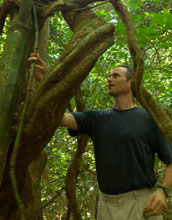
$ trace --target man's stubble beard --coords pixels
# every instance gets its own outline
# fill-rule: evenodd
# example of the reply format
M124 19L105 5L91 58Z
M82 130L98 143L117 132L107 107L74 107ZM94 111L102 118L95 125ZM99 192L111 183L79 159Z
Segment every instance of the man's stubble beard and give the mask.
M127 89L123 91L108 91L109 95L115 98L125 95L129 93L129 89Z

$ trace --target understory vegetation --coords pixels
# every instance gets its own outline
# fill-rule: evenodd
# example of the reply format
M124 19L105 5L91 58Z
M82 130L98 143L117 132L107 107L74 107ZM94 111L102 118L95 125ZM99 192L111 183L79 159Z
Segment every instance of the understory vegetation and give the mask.
M91 140L84 136L75 138L69 136L67 129L63 128L56 129L64 112L81 111L92 109L98 109L102 110L112 108L113 100L109 95L107 89L107 78L110 73L118 64L134 65L133 53L140 51L144 61L144 72L142 84L164 109L172 120L172 0L123 0L122 2L128 10L137 33L136 34L139 50L127 41L131 37L126 30L126 25L113 5L114 0L87 1L88 5L80 4L87 0L80 1L76 0L59 1L58 10L48 11L53 5L54 0L34 0L39 16L39 25L42 25L41 17L48 20L48 46L44 45L44 40L40 48L42 57L48 64L49 70L43 82L34 84L33 93L26 114L25 126L16 162L16 175L25 208L29 217L24 220L33 219L31 211L34 207L33 215L35 220L95 220L100 192L97 183L93 145ZM14 22L20 7L20 1L0 0L0 67L3 73L10 72L11 76L6 78L7 82L11 78L19 86L19 82L23 81L22 88L16 89L18 93L22 93L12 104L17 103L12 116L7 117L6 121L11 120L8 127L12 128L2 149L0 143L0 175L4 168L2 186L0 180L0 220L19 220L19 211L16 205L9 177L9 159L11 155L14 139L18 126L19 117L23 103L22 99L25 95L26 82L28 79L25 73L21 81L22 70L28 69L27 61L29 54L33 49L34 39L29 40L32 35L29 30L34 28L27 16L19 22ZM9 50L13 54L21 52L21 57L25 62L18 66L19 78L13 78L13 64L7 65L3 59L3 55L10 62L13 58L9 57L8 45L14 47L8 37L13 34L16 27L24 34L28 31L28 35L23 41L26 46L20 51L19 46L13 51ZM33 170L28 168L43 150L47 156L46 168L41 164L43 170L33 178L31 174ZM162 181L165 165L155 156L155 170L158 179L157 184ZM163 216L164 220L172 220L172 192L168 200L169 206ZM2 26L3 10L7 10L5 4L15 8L15 13L7 13L4 24ZM4 98L0 93L0 98L5 101L4 107L0 108L0 112L7 112L5 95L11 97L5 92ZM35 189L34 180L36 179L39 185L39 174L41 178L41 185ZM39 193L41 193L41 205L37 201L31 202L35 195L39 201ZM136 105L141 106L138 94L135 100ZM8 152L7 159L1 153L4 146L6 149L4 154ZM0 89L5 81L0 74ZM100 35L100 39L90 39L90 35L94 37ZM93 11L97 16L89 14L89 10ZM100 25L93 34L96 24ZM26 17L28 21L24 25L20 23L25 21ZM20 34L12 38L14 42ZM11 20L13 25L11 29L9 28ZM11 83L8 88L12 88L14 83ZM102 43L102 35L106 42ZM0 133L0 141L4 139ZM111 35L114 34L114 44ZM162 127L167 125L160 122ZM27 2L21 1L24 6ZM83 16L88 12L88 17ZM170 136L170 130L166 134ZM30 200L27 203L27 195ZM102 19L112 26L106 24ZM2 133L7 131L2 129ZM113 25L115 29L113 34ZM14 67L14 73L17 63ZM9 104L10 108L14 106Z

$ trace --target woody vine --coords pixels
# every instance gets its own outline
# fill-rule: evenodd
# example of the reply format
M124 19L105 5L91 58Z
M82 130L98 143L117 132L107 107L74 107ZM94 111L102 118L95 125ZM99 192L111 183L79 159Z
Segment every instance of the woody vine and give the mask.
M73 32L72 37L65 49L57 61L49 70L44 79L39 86L34 92L32 99L28 97L30 93L34 68L34 63L27 83L28 87L25 103L24 111L22 114L21 119L16 122L13 115L21 110L21 93L27 73L28 57L33 50L31 39L33 40L33 32L38 33L35 29L33 24L32 1L14 1L4 0L0 7L0 31L2 32L6 17L10 16L11 20L11 24L5 44L3 53L0 62L0 113L2 116L0 122L0 207L4 207L0 211L0 217L3 219L19 219L19 211L23 219L40 219L39 204L29 202L34 198L33 181L28 167L37 159L57 128L64 112L73 96L79 97L78 93L81 82L85 79L95 64L97 60L113 43L113 38L114 26L107 23L93 12L89 4L96 2L91 0L78 1L34 1L38 16L39 30L42 28L44 21L56 11L61 11L64 18ZM172 121L161 106L158 104L141 84L143 75L144 65L144 60L143 53L137 42L136 32L130 15L125 5L119 0L110 0L111 3L125 25L128 38L129 49L133 59L135 74L133 85L133 91L137 99L147 110L152 116L158 125L168 138L172 141ZM68 207L75 219L80 220L81 216L77 207L75 191L77 172L73 173L71 168L68 172L66 179L66 189L69 201ZM88 139L83 137L83 141L78 139L78 149L75 158L71 164L75 168L79 169L81 157ZM35 47L34 52L37 53L38 34L35 41ZM16 198L20 195L22 202L17 199L20 209L16 205ZM14 183L16 178L17 185L9 180L9 170ZM17 125L18 129L17 133L12 129L13 125ZM18 140L14 145L14 136L21 136ZM69 175L70 180L73 185L71 192L70 190ZM15 187L15 196L13 193L13 187ZM25 213L21 214L24 206ZM31 209L36 211L29 213ZM9 59L9 54L13 58ZM100 1L104 3L108 1Z

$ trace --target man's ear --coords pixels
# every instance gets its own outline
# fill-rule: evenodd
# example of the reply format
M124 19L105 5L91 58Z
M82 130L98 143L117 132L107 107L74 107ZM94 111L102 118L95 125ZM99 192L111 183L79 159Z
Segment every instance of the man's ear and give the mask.
M132 82L131 81L133 80L130 79L126 81L128 82L130 89L132 86Z

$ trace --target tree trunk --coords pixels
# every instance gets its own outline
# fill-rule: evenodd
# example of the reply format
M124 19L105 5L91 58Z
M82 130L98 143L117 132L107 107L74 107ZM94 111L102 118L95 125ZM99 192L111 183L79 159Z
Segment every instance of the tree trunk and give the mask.
M9 146L12 134L12 129L11 129L14 117L14 114L17 109L17 106L19 101L22 83L25 75L26 65L29 49L30 41L29 43L29 38L31 34L32 28L32 1L31 0L23 2L22 0L20 9L18 14L13 20L10 27L6 41L3 54L0 60L0 116L1 114L0 121L0 184L1 186L2 177Z
M21 192L23 204L25 208L25 218L28 220L41 220L42 218L40 210L41 204L41 199L40 186L41 176L45 166L46 165L47 157L45 152L43 152L33 161L25 172L25 176L23 176L22 187ZM9 210L8 209L8 214L5 218L1 217L0 219L16 220L20 219L20 214L17 207L15 202L13 202L13 203ZM8 198L4 201L4 202L8 202Z
M38 187L41 174L44 162L40 162L39 175L32 173L34 169L30 168L31 164L40 154L43 149L51 138L57 128L63 114L70 100L82 82L89 73L100 55L110 47L113 43L113 25L108 24L90 10L85 11L69 12L62 13L69 24L73 32L73 36L59 59L56 63L50 70L34 94L27 113L25 123L25 127L22 138L16 161L16 168L15 172L19 188L19 192L23 202L26 220L36 220L40 219L40 214L38 206L39 193L36 191L36 201L34 186ZM0 95L1 101L1 108L0 110L3 114L0 124L1 134L8 133L5 137L1 135L1 152L0 157L1 165L0 170L4 165L4 170L2 182L0 189L0 220L19 220L19 211L16 204L9 176L9 161L14 143L8 141L11 134L11 126L13 122L13 115L18 107L18 101L20 97L20 85L24 77L27 62L27 58L31 48L29 36L33 32L31 24L32 13L31 8L31 1L27 1L22 0L18 16L21 20L12 23L14 27L19 29L14 29L8 35L4 52L3 58L0 62L1 71L0 80L1 91L3 91L3 95ZM28 16L25 23L31 25L27 29L24 22L26 18L25 11ZM8 82L6 87L3 82ZM10 60L8 54L12 55ZM32 175L37 176L36 180ZM11 41L13 38L13 44Z

